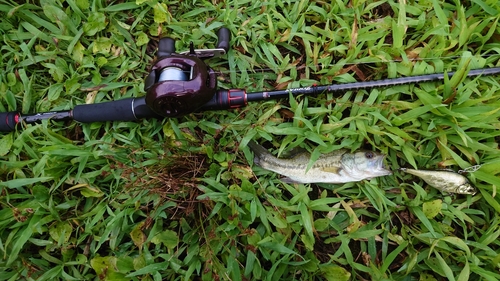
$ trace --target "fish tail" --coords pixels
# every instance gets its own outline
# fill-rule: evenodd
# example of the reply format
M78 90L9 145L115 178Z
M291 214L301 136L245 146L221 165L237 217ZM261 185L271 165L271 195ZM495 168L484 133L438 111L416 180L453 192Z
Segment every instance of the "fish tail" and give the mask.
M248 144L248 145L250 148L254 153L254 163L257 165L262 166L262 162L265 161L265 158L269 158L269 156L272 156L273 157L271 153L262 146L256 143L255 141L251 140L250 140Z

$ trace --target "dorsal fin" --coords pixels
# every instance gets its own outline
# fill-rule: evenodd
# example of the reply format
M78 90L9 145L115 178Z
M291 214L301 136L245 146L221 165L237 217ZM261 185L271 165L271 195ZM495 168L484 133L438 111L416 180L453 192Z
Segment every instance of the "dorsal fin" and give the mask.
M309 154L307 150L303 148L299 147L295 147L290 150L286 151L285 150L282 154L281 152L280 158L285 159L290 159L294 158L299 155L305 154Z

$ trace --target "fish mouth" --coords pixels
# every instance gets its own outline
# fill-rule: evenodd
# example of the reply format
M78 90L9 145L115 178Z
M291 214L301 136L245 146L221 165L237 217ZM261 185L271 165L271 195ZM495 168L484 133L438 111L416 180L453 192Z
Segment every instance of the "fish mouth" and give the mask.
M392 171L387 168L384 162L386 155L383 155L383 156L379 158L377 162L377 166L379 170L387 175L391 175L392 173Z

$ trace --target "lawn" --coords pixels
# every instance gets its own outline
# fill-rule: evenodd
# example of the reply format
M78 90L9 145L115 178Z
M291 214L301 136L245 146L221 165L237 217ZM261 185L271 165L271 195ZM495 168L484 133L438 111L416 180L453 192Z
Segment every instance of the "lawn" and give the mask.
M179 118L85 124L69 121L44 121L38 124L21 126L14 132L0 134L0 280L458 280L500 280L500 199L496 191L500 184L500 76L464 77L470 69L500 66L500 4L495 0L403 0L269 1L57 0L0 0L0 27L1 45L0 112L16 110L25 113L68 110L77 105L144 96L144 80L154 59L159 37L168 36L176 40L177 51L187 50L191 41L195 48L214 48L219 27L227 27L232 33L231 49L226 56L205 61L218 72L218 86L225 89L238 88L251 92L383 79L455 71L456 75L443 81L253 102L243 109L195 113ZM386 161L394 175L348 184L286 184L278 175L253 165L253 155L245 145L253 139L278 156L296 148L306 149L315 156L342 148L351 150L368 149L387 154ZM398 172L398 167L459 170L481 164L480 170L465 174L479 191L476 195L444 194L414 176Z

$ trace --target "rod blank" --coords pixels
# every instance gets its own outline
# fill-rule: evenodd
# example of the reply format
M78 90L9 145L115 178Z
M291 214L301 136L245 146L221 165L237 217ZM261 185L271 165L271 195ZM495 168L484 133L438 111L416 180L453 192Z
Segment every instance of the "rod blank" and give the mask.
M84 123L112 121L133 121L144 118L163 118L151 110L146 104L144 96L139 98L129 98L121 100L95 104L89 104L77 105L73 110L38 113L34 114L22 115L18 112L6 112L0 113L0 132L5 132L14 131L17 125L22 122L29 123L35 123L40 121L49 119L54 120L74 120ZM443 80L446 74L449 77L453 76L456 72L449 72L448 74L443 73L415 76L387 79L374 81L358 82L342 84L325 85L269 91L247 93L243 90L219 90L210 101L199 109L199 111L232 109L246 106L248 102L258 101L271 99L288 98L291 93L293 96L302 95L316 95L324 93L331 93L391 86L436 81ZM469 71L466 77L473 77L483 75L491 75L500 74L500 67L478 69Z

